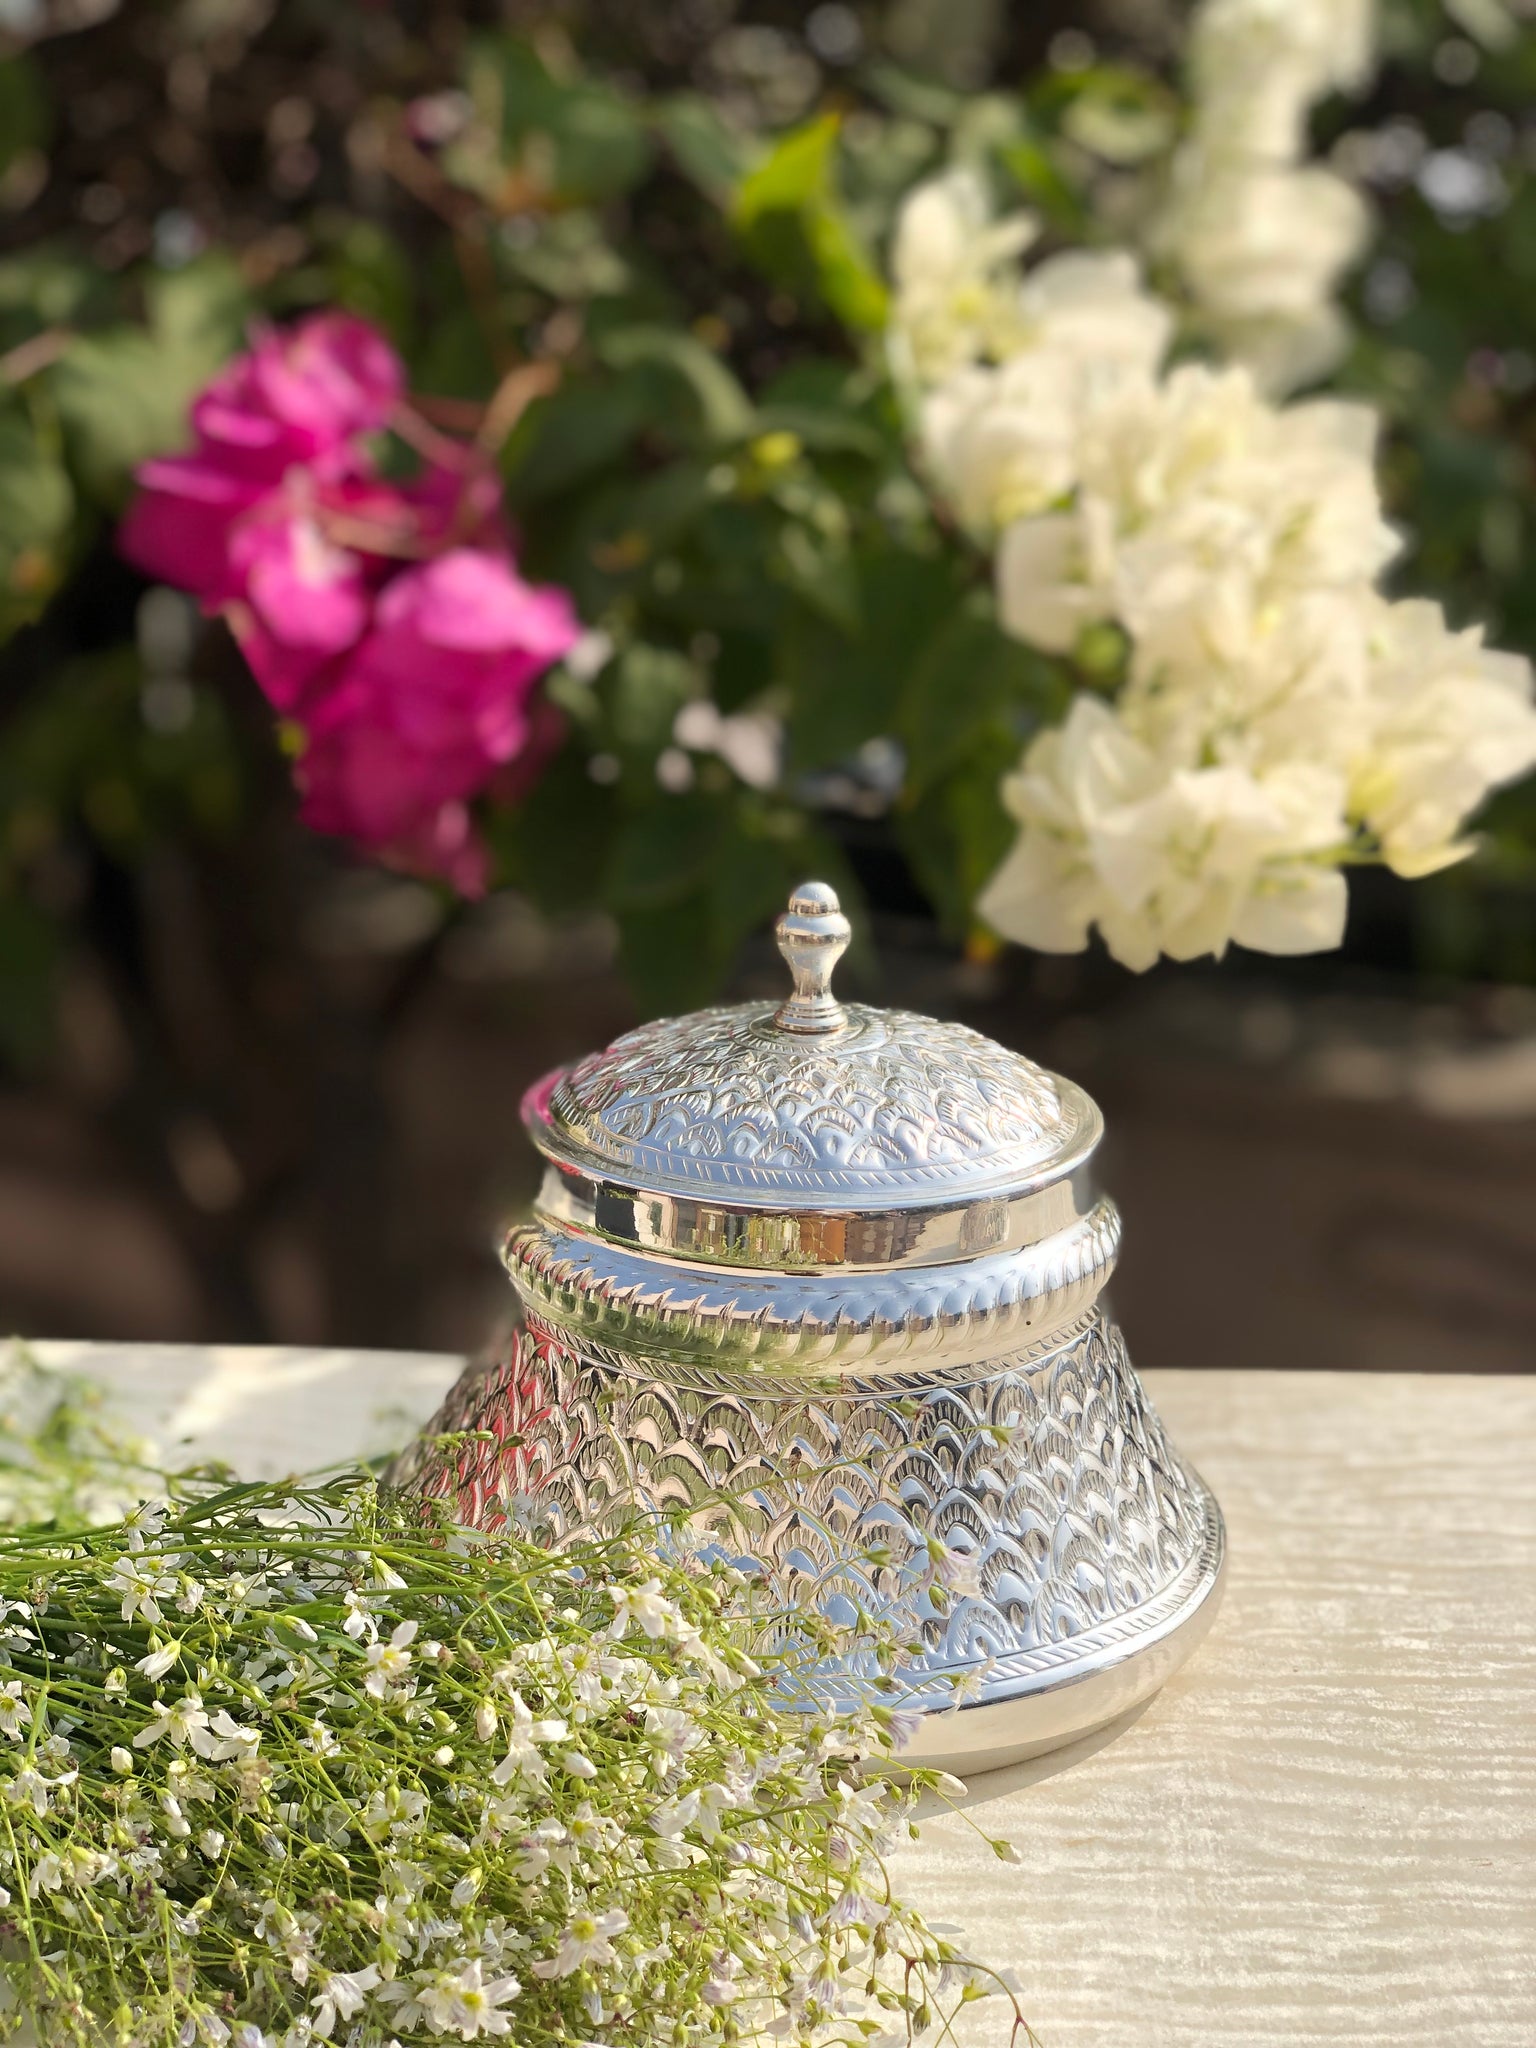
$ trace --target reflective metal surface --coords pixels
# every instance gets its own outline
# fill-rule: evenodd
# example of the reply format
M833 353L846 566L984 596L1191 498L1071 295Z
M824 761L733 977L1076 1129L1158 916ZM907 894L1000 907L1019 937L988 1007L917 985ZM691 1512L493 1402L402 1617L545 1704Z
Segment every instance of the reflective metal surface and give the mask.
M607 1245L542 1219L510 1233L506 1261L519 1295L534 1314L579 1342L604 1343L676 1360L703 1359L717 1369L803 1372L961 1370L1061 1329L1091 1305L1112 1268L1120 1236L1118 1212L1106 1198L1060 1231L1024 1249L946 1264L867 1272L806 1274L688 1265Z
M636 1507L685 1512L685 1541L717 1547L763 1576L765 1598L788 1613L817 1611L847 1632L847 1648L807 1673L807 1703L846 1706L875 1685L878 1661L859 1617L877 1614L906 1647L897 1675L918 1718L906 1755L975 1770L1072 1739L1155 1691L1208 1625L1222 1571L1222 1519L1210 1494L1170 1447L1098 1299L1119 1245L1118 1213L1082 1185L1099 1115L1082 1091L960 1027L837 1004L828 977L848 933L831 890L806 884L779 925L796 992L777 1010L753 1004L647 1027L532 1090L524 1114L550 1164L534 1220L510 1233L505 1257L527 1319L512 1354L491 1374L467 1375L397 1477L455 1501L464 1520L490 1529L508 1518L556 1543L600 1530ZM430 1436L485 1431L444 1457Z
M1074 1181L1068 1179L1028 1193L991 1196L943 1207L909 1207L880 1212L849 1210L766 1210L635 1189L550 1162L536 1206L542 1216L607 1241L697 1261L784 1271L827 1272L850 1266L874 1269L941 1264L1028 1246L1067 1226L1076 1214Z

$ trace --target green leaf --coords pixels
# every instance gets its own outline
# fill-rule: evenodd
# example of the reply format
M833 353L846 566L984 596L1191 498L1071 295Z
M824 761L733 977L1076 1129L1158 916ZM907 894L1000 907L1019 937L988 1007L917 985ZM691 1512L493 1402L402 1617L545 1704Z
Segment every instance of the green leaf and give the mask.
M786 520L780 534L774 562L781 579L807 604L851 638L859 634L864 618L859 578L843 525L831 530L799 519Z
M618 800L613 788L595 783L587 772L584 749L571 744L555 757L517 808L493 810L486 829L505 877L527 892L548 916L568 916L593 909L600 901L610 865L612 836L618 822Z
M628 290L632 279L631 267L607 240L597 217L584 209L574 208L541 222L537 234L526 243L511 243L500 253L508 268L547 295L562 300L587 300L615 296Z
M733 209L733 222L750 256L770 275L794 291L812 291L844 324L862 333L882 330L888 317L888 293L846 216L836 186L835 155L841 120L836 114L821 115L783 136L770 154L740 185Z
M760 157L761 151L752 138L730 124L714 103L698 94L680 93L656 103L651 112L658 134L682 171L704 195L722 208L728 206L735 192Z
M675 650L638 643L626 649L610 667L599 686L607 712L609 734L616 752L642 755L648 763L671 741L674 722L681 706L697 693L698 679L693 663Z
M716 995L730 972L744 938L781 911L790 888L810 872L842 877L836 857L807 831L800 813L747 792L716 799L697 793L666 800L634 822L635 833L616 848L616 874L632 873L637 855L651 886L645 891L621 886L615 898L624 967L641 1009L650 1015L692 1008ZM660 855L665 863L665 885L655 863Z
M38 148L46 141L50 126L50 111L42 74L26 55L15 55L0 59L0 174L26 151Z
M24 1069L40 1061L51 1047L55 983L61 950L59 930L53 920L25 898L0 894L0 961L4 961L4 974L0 976L0 1054L13 1066Z
M706 439L719 444L741 439L754 430L755 414L745 391L724 361L695 336L683 330L656 326L630 326L607 331L599 345L601 356L613 369L654 372L657 412L674 424L679 401L691 411L691 422Z
M150 273L144 288L149 324L157 345L165 351L180 373L211 374L242 345L253 308L249 290L234 259L222 250L213 250L180 268Z
M1026 132L1001 147L997 154L1025 198L1059 231L1074 238L1081 236L1089 222L1084 201L1059 168L1047 143L1035 134Z
M756 434L788 433L805 448L823 455L847 454L870 460L878 459L887 447L880 433L869 422L850 413L791 403L761 406L756 421Z
M318 250L316 263L290 275L289 283L303 296L301 303L329 302L346 307L384 328L401 348L409 352L414 334L417 279L404 246L379 223L336 210L321 211L311 225Z
M726 808L720 799L697 790L674 795L658 793L655 799L625 821L617 836L613 850L608 898L619 911L663 908L676 902L706 881L726 827Z
M944 778L931 781L918 799L896 812L897 833L913 871L950 937L962 938L972 925L974 899L1011 847L1018 828L1001 804L1000 787L1003 777L1017 765L1021 741L1010 723L990 724L973 733L967 751Z
M649 413L646 391L634 380L612 380L602 383L568 384L531 407L508 443L504 459L512 502L530 506L580 485L615 463L646 424Z
M841 121L834 112L815 117L782 136L766 158L741 185L734 210L737 227L746 234L778 215L794 216L824 200L832 179L833 157Z
M18 407L0 414L0 639L39 614L64 573L75 501L68 477L58 460L42 446L28 418Z
M780 657L781 678L791 693L788 739L791 768L797 771L827 767L849 758L871 737L894 734L910 667L961 599L960 567L947 555L919 555L890 545L866 550L856 562L859 628L844 631L801 609L789 619Z
M109 311L113 299L102 271L67 250L45 245L7 256L0 264L0 334L8 347L43 328L69 326L89 314Z
M615 913L619 931L620 965L643 1018L680 1014L699 1007L715 992L723 972L712 922L712 907L707 889L702 887L666 905L622 907Z
M208 691L194 690L185 721L172 730L157 729L145 720L142 670L133 644L118 643L49 674L47 687L32 693L9 721L0 758L0 852L19 841L13 821L25 819L25 841L41 844L71 821L120 860L137 857L160 835L223 837L238 826L243 810L242 761L220 699Z
M622 595L629 598L652 583L658 566L685 537L712 500L704 465L686 460L641 476L621 473L610 482L563 504L558 546L540 552L541 571L572 587L582 616L599 617ZM669 587L676 592L685 588L688 580L674 561L668 565Z
M67 440L72 467L88 497L114 510L126 498L133 469L146 458L183 445L187 437L187 404L196 386L172 374L156 341L144 330L124 328L74 341L50 379Z
M894 730L908 755L907 789L916 796L950 775L976 745L978 734L988 729L1016 733L1016 753L1027 731L1064 713L1073 686L1066 668L1004 634L997 625L988 595L977 591L946 616L922 646L910 668L896 708Z
M150 328L121 327L74 340L49 377L65 436L70 465L88 497L113 510L126 498L134 468L149 457L183 445L188 435L187 413L193 396L239 346L250 305L238 274L228 259L215 255L176 272L157 274L146 286Z
M528 42L512 33L481 38L472 49L468 72L471 93L497 144L502 170L512 167L535 193L554 203L600 203L627 191L647 173L652 149L642 116L629 100L609 86L590 79L557 77ZM450 174L468 176L494 201L498 195L485 167L457 152L448 153Z
M906 70L888 61L880 60L869 66L863 77L863 82L874 98L895 114L907 120L945 128L961 116L968 102L969 95L937 80Z

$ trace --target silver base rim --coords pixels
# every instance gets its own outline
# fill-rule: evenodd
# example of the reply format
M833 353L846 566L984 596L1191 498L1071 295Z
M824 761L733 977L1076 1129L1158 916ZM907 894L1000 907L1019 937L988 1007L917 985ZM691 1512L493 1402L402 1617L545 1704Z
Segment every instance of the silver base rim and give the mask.
M1224 1521L1214 1496L1192 1470L1188 1476L1200 1495L1206 1534L1197 1579L1187 1599L1166 1619L1083 1668L1066 1667L1025 1681L1006 1695L927 1713L898 1754L901 1764L946 1769L962 1776L1003 1768L1076 1741L1139 1707L1153 1696L1196 1649L1215 1620L1225 1582L1226 1549Z

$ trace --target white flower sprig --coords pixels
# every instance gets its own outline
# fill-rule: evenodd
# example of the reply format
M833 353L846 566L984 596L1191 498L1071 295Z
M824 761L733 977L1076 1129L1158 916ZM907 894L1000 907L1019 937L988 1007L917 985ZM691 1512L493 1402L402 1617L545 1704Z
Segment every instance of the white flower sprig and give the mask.
M749 1655L732 1572L667 1564L624 1541L559 1553L424 1525L364 1474L307 1486L178 1485L160 1506L106 1530L52 1523L0 1533L0 1594L9 1624L0 1692L0 2040L30 2020L41 2043L148 2048L299 2048L506 2039L526 2048L690 2048L914 2039L955 2000L1003 1988L891 1892L882 1853L932 1772L897 1783L863 1774L890 1746L889 1711L838 1723L783 1708L770 1659ZM1030 2038L1010 1993L998 2040Z

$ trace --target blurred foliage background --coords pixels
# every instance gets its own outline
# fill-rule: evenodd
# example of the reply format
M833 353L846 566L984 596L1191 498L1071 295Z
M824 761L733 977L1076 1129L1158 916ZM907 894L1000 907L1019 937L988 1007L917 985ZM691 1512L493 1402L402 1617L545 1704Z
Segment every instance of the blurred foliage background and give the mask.
M510 1080L411 1037L446 985L508 981L526 1074L641 1013L696 1003L755 966L748 942L802 872L824 872L890 932L934 931L942 957L988 965L966 907L1009 839L995 787L1033 726L1061 709L1060 669L997 632L984 583L912 477L897 406L878 362L883 252L899 196L963 135L984 140L1059 241L1110 236L1180 132L1182 9L1159 0L781 5L685 0L486 6L251 0L6 0L0 11L0 860L0 1035L21 1260L4 1293L18 1319L203 1333L466 1341L480 1308L444 1269L482 1272L463 1202L430 1219L412 1185L461 1156L441 1133L458 1119L511 1148ZM524 565L618 627L610 660L557 685L572 737L528 801L496 826L502 897L470 910L425 885L368 872L296 827L281 743L223 628L125 567L111 543L134 463L179 441L189 397L239 344L253 315L348 305L384 326L445 424L472 426L507 375L534 358L559 365L559 387L520 417L501 458ZM1536 431L1536 20L1510 0L1386 0L1380 71L1365 97L1321 109L1315 142L1370 195L1378 231L1349 292L1357 339L1336 383L1386 413L1385 490L1408 545L1395 580L1536 654L1536 592L1527 571ZM1364 877L1344 964L1422 985L1536 985L1536 794L1498 799L1480 861L1415 887ZM1016 970L1069 1007L1090 1008L1125 979L1099 957ZM55 1168L131 1189L133 1220L38 1204ZM77 1275L106 1241L145 1289L92 1296ZM861 970L903 993L890 946ZM499 1086L495 1112L444 1096Z

